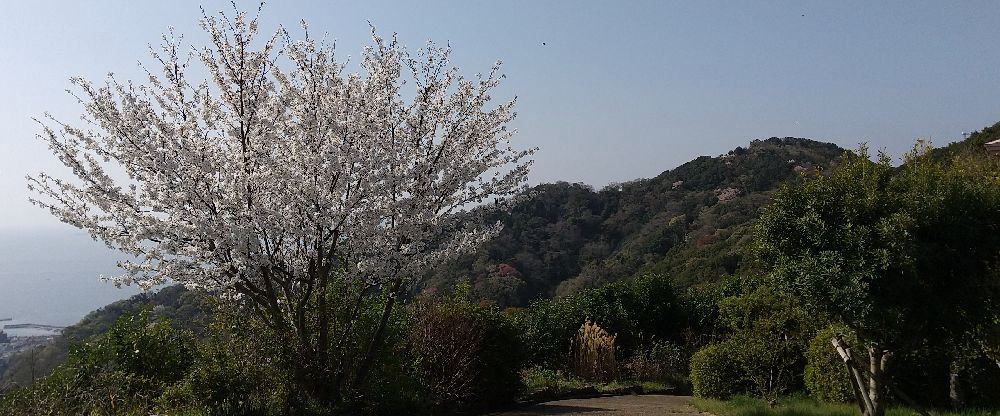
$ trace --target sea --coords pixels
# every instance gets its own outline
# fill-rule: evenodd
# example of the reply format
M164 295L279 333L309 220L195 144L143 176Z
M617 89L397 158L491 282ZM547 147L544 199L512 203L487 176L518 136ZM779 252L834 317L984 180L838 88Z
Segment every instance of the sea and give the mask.
M76 323L89 312L108 304L137 294L142 290L134 286L118 288L110 282L102 281L98 276L121 274L116 263L126 256L110 249L91 239L87 233L68 227L64 229L0 231L0 319L12 319L0 323L1 328L4 324L25 323L58 326L66 326ZM6 331L14 335L29 335L17 333Z

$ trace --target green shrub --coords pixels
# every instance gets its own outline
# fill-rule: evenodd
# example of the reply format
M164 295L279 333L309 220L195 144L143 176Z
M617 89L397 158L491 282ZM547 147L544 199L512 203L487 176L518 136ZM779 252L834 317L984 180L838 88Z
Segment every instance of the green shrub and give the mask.
M161 319L151 323L148 310L143 310L137 315L126 315L119 319L104 336L103 352L107 357L94 357L105 360L114 370L161 383L161 387L174 383L184 377L194 358L193 337L186 331L179 331L172 328L169 321Z
M981 357L970 362L965 373L965 382L964 386L966 390L967 402L970 406L983 406L983 407L1000 403L1000 369L995 361Z
M348 413L377 414L394 413L413 413L423 399L413 371L413 359L404 346L406 332L410 324L409 311L404 307L395 308L386 326L384 346L375 351L376 356L363 383L354 382L370 331L381 318L383 297L375 292L353 300L358 301L355 328L344 338L331 338L325 352L327 358L319 368L304 368L300 357L310 352L289 339L287 334L271 329L259 320L246 318L254 312L238 303L220 303L216 305L212 320L200 344L195 362L183 382L167 391L160 400L160 410L199 409L206 415L274 415L285 414L316 415ZM327 401L318 401L314 395L318 389L307 391L301 387L304 379L318 374L328 377L328 386L334 385L337 377L349 378L348 388L327 391L332 395ZM351 323L345 315L334 314L330 319L337 319L338 326ZM312 311L305 319L315 319Z
M395 310L387 325L385 345L377 354L377 360L364 386L358 386L357 393L360 397L360 413L373 415L426 414L429 406L429 396L418 371L417 353L411 349L409 339L415 323L416 314L413 307L400 307ZM372 312L378 311L372 307Z
M519 372L524 361L524 350L512 319L494 306L474 304L469 301L465 290L460 290L450 299L437 301L425 299L418 302L412 326L407 336L407 349L413 354L420 383L427 394L426 401L434 414L482 410L511 402L524 390Z
M288 383L281 379L282 372L276 371L270 362L274 358L262 353L250 343L239 345L227 342L215 335L209 341L203 342L198 352L196 360L185 380L166 390L159 400L159 409L206 409L205 415L251 414L273 414L290 400L287 387Z
M690 365L690 377L694 395L700 397L726 399L733 395L746 391L746 385L737 364L732 358L736 353L729 342L707 346L696 352L692 357Z
M291 370L281 337L257 319L247 319L248 310L235 303L218 302L213 305L212 319L198 343L194 361L183 380L167 389L158 401L158 410L162 413L171 414L180 411L194 411L206 415L260 415L279 414L288 407L303 413L301 396L292 394Z
M690 359L684 349L675 343L658 341L647 347L638 349L624 364L628 379L636 381L665 382L677 386L685 383Z
M555 368L568 368L567 356L571 341L582 324L588 319L617 336L616 343L619 356L630 357L646 339L671 340L679 337L683 313L670 279L660 275L646 274L631 280L613 283L600 288L584 290L571 296L536 302L516 314L518 325L529 352L531 364Z
M730 352L730 357L735 363L748 388L745 392L752 393L773 403L780 397L801 387L800 375L803 367L802 350L798 344L786 338L781 333L739 332L725 342Z
M713 346L699 358L705 360L704 355L712 355L715 362L699 362L697 368L693 360L691 380L696 394L712 397L727 397L733 394L752 393L773 403L782 395L800 388L801 382L799 376L804 365L803 353L813 329L814 318L807 316L791 300L758 280L751 277L733 282L743 286L738 295L726 297L719 301L720 321L728 327L730 333L726 339Z
M727 398L732 395L750 393L774 402L782 395L795 390L799 384L797 379L801 366L801 350L777 333L739 332L720 343L711 345L700 350L692 357L690 381L696 396L715 398Z
M827 402L848 403L854 401L854 396L845 364L832 345L831 340L835 334L844 334L846 343L857 345L856 339L843 325L832 325L820 331L812 339L806 352L807 363L804 372L804 381L810 396L817 400Z
M157 399L169 386L182 378L193 362L192 338L189 332L173 329L166 319L151 322L148 309L143 309L136 315L124 315L115 322L104 336L92 342L73 345L66 362L56 368L53 373L30 386L16 389L0 398L0 414L13 415L147 414L152 411Z

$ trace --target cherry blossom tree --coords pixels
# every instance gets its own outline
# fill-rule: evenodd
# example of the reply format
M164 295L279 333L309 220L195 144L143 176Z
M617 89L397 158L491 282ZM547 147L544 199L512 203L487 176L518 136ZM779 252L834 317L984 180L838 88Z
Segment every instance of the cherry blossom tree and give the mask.
M331 324L337 308L356 313L363 293L385 293L381 322L369 338L356 378L364 377L398 297L416 275L460 253L474 249L498 232L500 224L481 228L463 221L457 213L476 206L478 211L501 209L524 187L534 149L518 150L511 146L514 100L494 104L491 95L503 78L499 61L487 74L465 79L449 61L450 49L430 43L412 54L394 37L385 39L372 30L373 43L362 51L357 72L350 74L330 43L312 38L304 22L302 38L294 39L284 28L267 37L259 35L258 18L239 11L232 16L203 14L201 25L211 42L205 47L188 47L171 31L151 53L156 67L144 82L121 82L111 73L103 83L73 77L74 95L83 107L82 123L71 124L47 115L40 120L41 138L73 175L65 178L42 172L27 178L33 202L62 221L137 259L119 263L124 272L113 281L148 288L171 280L244 303L252 316L276 331L289 334L297 356L308 365L302 371L305 379L345 378L329 358L331 346L341 345L356 327ZM345 285L353 290L334 291Z

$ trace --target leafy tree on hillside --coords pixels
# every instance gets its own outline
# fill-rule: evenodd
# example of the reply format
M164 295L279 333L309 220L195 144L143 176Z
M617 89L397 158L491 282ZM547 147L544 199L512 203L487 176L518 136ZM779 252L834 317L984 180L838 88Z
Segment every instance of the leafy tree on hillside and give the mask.
M887 371L895 355L923 342L962 337L996 317L996 301L1000 285L995 272L1000 252L1000 178L995 161L960 159L940 162L926 155L926 148L919 144L899 168L893 168L885 154L873 163L864 147L858 153L845 155L838 170L828 176L816 175L801 185L784 187L759 219L756 250L775 283L798 299L806 309L837 319L856 333L862 347L850 348L839 335L831 340L846 361L857 400L864 416L884 415L890 380Z

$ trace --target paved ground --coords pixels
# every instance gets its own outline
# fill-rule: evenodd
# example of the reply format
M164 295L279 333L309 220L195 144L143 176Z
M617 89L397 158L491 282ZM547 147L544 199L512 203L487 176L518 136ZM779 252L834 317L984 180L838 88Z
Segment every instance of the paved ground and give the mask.
M695 416L693 415L712 416L707 413L702 413L689 404L691 398L687 396L653 395L636 395L632 396L616 396L585 399L573 399L561 400L543 403L512 411L499 414L498 416L526 416L559 415L603 416L648 415Z

